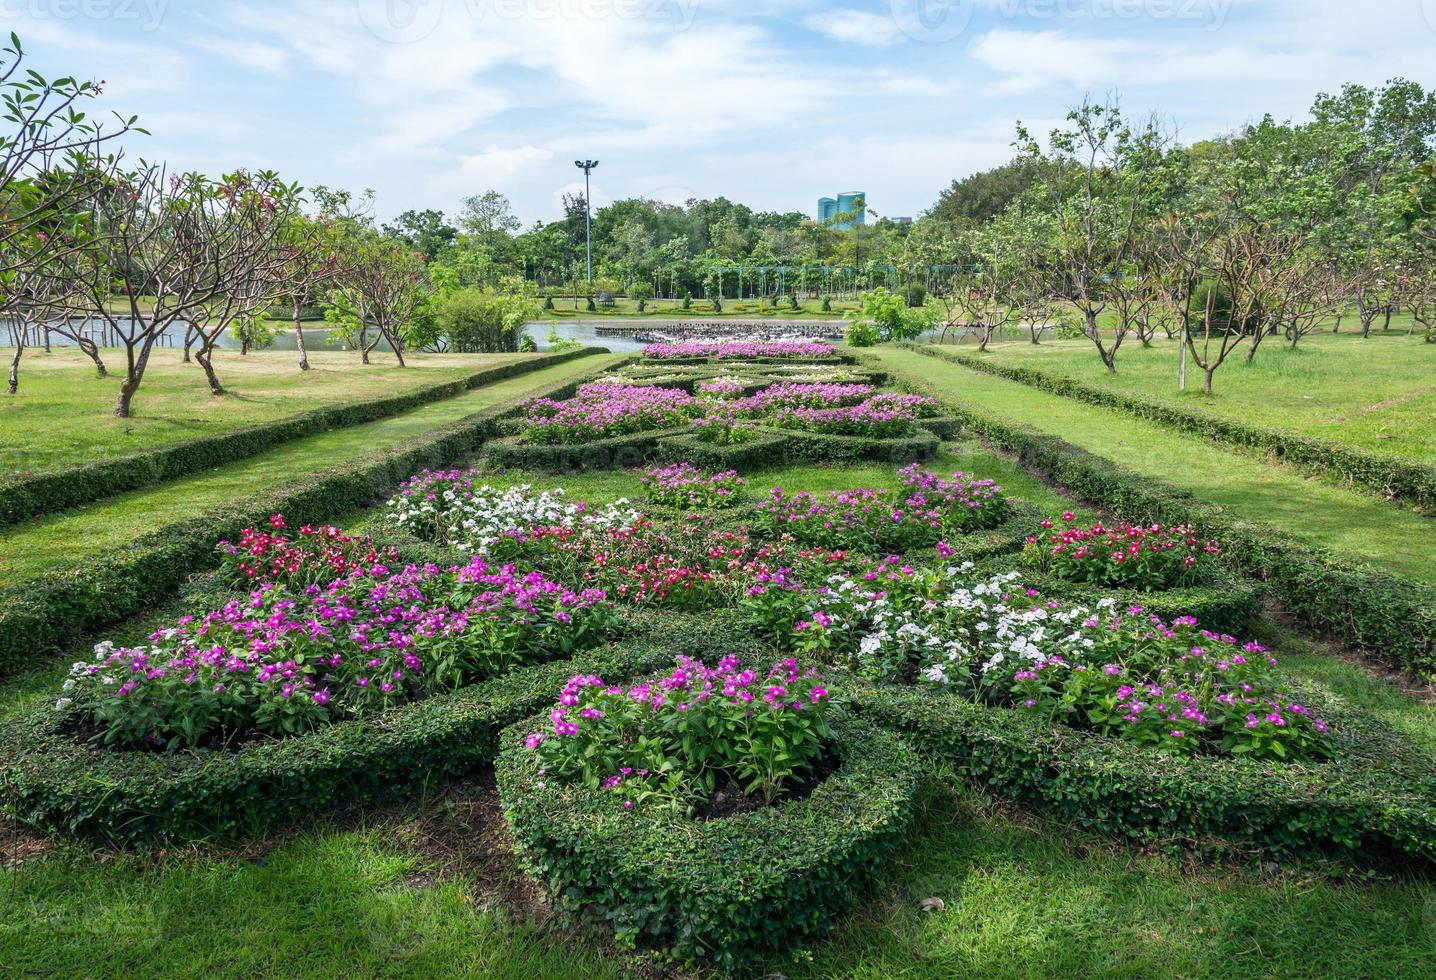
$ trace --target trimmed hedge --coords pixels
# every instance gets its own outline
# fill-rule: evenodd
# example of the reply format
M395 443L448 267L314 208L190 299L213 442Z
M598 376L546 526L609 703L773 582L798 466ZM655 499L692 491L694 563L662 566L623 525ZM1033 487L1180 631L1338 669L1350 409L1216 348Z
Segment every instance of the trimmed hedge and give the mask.
M1119 607L1137 606L1168 621L1176 617L1187 615L1195 617L1204 629L1241 636L1260 611L1263 588L1260 583L1227 575L1217 576L1202 585L1151 592L1099 586L1069 581L1024 567L1019 562L1017 568L1023 576L1023 582L1046 596L1067 597L1087 604L1104 597L1114 598Z
M602 673L625 677L655 670L672 661L675 649L719 657L752 642L720 621L683 616L639 617L628 615L645 631L635 637L564 660L526 667L458 691L391 709L368 720L337 722L298 736L257 741L235 750L203 749L169 753L106 749L83 744L60 729L58 715L48 702L0 723L0 802L6 815L27 826L107 846L146 847L171 842L258 836L280 830L293 822L350 807L436 790L455 778L488 765L496 755L499 731L549 704L573 673Z
M84 633L136 613L172 593L191 574L215 563L214 545L221 539L237 537L245 527L260 524L272 513L284 513L292 525L319 523L386 497L399 483L421 469L442 467L473 454L493 433L497 418L515 409L516 403L492 406L397 446L381 450L367 460L257 493L241 506L218 508L203 516L170 524L136 538L132 543L92 557L76 567L51 573L0 591L0 676L29 658L54 652ZM552 390L566 389L574 383L566 381Z
M1279 854L1333 853L1344 856L1416 858L1427 865L1436 861L1436 757L1398 732L1368 716L1340 711L1331 727L1335 758L1283 764L1209 755L1171 756L1123 739L1073 729L1008 709L989 707L931 689L883 687L851 681L852 707L859 715L904 735L916 746L946 759L974 783L1015 801L1052 810L1079 825L1115 835L1146 840L1196 839L1213 836Z
M381 419L473 389L605 350L601 348L588 348L509 363L480 371L458 380L391 397L330 406L222 434L195 438L134 454L44 472L0 483L0 527L59 511L119 493L131 491L257 455L289 441Z
M770 429L759 427L760 432L782 432L787 438L786 450L788 457L817 462L842 463L864 460L902 465L934 458L940 447L940 439L930 431L922 430L903 437L882 438L810 432L796 429Z
M495 769L505 814L527 868L570 908L589 912L607 921L625 946L659 950L677 959L731 971L753 967L772 954L795 953L827 931L838 914L851 905L902 841L912 820L920 770L916 754L898 738L856 718L843 718L834 725L836 740L830 748L843 762L805 798L726 818L700 821L666 812L623 811L613 794L539 779L534 754L523 747L522 738L545 720L540 717L506 731Z
M1423 676L1436 677L1436 588L1310 547L1275 529L1238 520L1187 493L1024 424L1010 421L961 404L925 383L909 378L906 386L939 398L965 429L1016 455L1024 467L1043 474L1076 496L1094 503L1126 520L1143 523L1187 523L1221 542L1228 567L1266 583L1269 594L1301 621L1369 655ZM907 349L942 356L919 346L905 345Z
M483 457L488 465L504 468L568 473L586 471L631 468L658 457L660 441L665 437L688 432L687 426L657 429L579 443L528 444L521 435L491 440L485 447Z
M719 471L734 469L743 474L783 465L788 462L786 434L769 430L748 442L729 445L718 445L698 437L690 431L666 437L660 441L658 449L660 458L670 462L688 462L701 468Z
M1321 438L1304 436L1119 393L1090 384L1032 368L1002 365L955 351L938 350L937 356L982 372L1087 403L1115 409L1222 444L1257 450L1281 461L1387 497L1406 500L1424 509L1436 509L1436 466L1375 454Z

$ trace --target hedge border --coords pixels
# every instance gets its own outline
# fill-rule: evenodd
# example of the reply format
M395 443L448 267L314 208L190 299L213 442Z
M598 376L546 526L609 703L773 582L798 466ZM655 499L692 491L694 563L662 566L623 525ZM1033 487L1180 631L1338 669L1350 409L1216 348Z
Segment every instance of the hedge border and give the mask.
M660 617L624 613L636 636L565 659L532 665L453 692L394 708L370 719L332 723L301 735L255 742L234 751L203 749L173 753L111 750L84 745L60 730L59 715L48 702L0 722L0 810L26 826L100 845L139 848L176 842L261 836L297 820L440 788L450 781L491 763L497 751L499 730L545 707L574 672L630 676L655 670L671 662L676 642L696 655L725 654L752 641L718 619L670 614Z
M857 713L912 740L913 744L950 762L973 783L1024 804L1041 806L1081 826L1118 836L1142 840L1219 838L1277 854L1309 855L1331 853L1372 858L1412 856L1429 865L1436 862L1436 757L1395 730L1364 714L1339 712L1330 730L1337 754L1333 760L1282 764L1212 756L1170 756L1119 738L1077 730L1008 709L989 707L931 689L881 687L864 682L850 682L851 704Z
M1018 561L1013 568L1022 574L1023 583L1045 595L1068 598L1083 602L1093 602L1104 597L1112 597L1120 607L1139 606L1146 612L1167 620L1186 615L1195 617L1202 628L1237 635L1244 633L1260 611L1263 588L1260 583L1227 575L1219 575L1207 582L1193 586L1157 591L1144 591L1099 586L1065 580L1024 566Z
M533 753L522 747L523 736L545 720L541 717L506 730L495 769L505 815L527 870L545 882L569 909L590 911L614 928L622 945L659 950L677 959L733 971L753 966L782 949L797 949L827 932L837 915L852 905L881 869L884 860L904 842L913 818L920 772L917 754L897 737L855 718L838 719L831 748L844 762L805 798L723 819L702 822L670 814L621 810L612 794L539 779Z
M939 349L937 355L969 368L1075 400L1113 409L1218 443L1256 451L1305 470L1392 499L1403 499L1427 511L1436 509L1436 466L1386 457L1316 437L1304 436L1110 391L1074 379L1033 368L999 365L964 353Z
M661 439L658 448L659 458L669 462L689 462L698 467L721 471L732 469L745 474L772 468L787 462L785 451L788 442L785 433L762 434L748 442L729 445L718 445L699 438L691 430Z
M189 575L213 566L215 542L238 536L244 528L264 521L272 513L284 513L293 524L317 523L366 506L392 492L405 479L424 468L437 469L472 455L493 433L498 419L535 395L492 406L435 429L405 445L387 447L359 462L285 484L251 498L244 506L221 507L203 516L168 524L119 547L88 558L76 567L56 571L0 591L0 677L30 657L58 651L78 636L143 610L176 590ZM567 380L537 392L561 391L577 384Z
M39 472L30 476L0 482L0 526L9 525L258 455L285 443L335 429L345 428L386 418L423 405L451 398L473 389L606 350L602 348L585 348L578 350L534 357L488 368L458 379L404 394L354 403L328 406L226 433L199 437L124 456Z
M665 437L685 433L690 430L685 426L649 430L580 443L530 444L524 442L522 436L508 436L490 441L484 448L483 459L486 464L499 468L532 470L562 473L630 468L659 457L659 443Z
M1025 469L1045 476L1074 495L1133 522L1185 523L1222 542L1227 567L1266 583L1271 596L1302 622L1364 653L1419 675L1436 678L1436 588L1310 547L1271 527L1236 520L1190 494L1022 423L1012 422L964 405L926 383L902 376L908 388L936 396L968 431L1017 456ZM900 347L939 358L943 355L915 344Z

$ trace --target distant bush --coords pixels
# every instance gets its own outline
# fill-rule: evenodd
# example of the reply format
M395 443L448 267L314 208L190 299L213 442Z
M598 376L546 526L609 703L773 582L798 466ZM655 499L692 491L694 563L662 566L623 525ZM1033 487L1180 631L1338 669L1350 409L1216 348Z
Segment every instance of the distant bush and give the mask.
M519 349L519 337L526 322L538 315L539 306L532 297L516 294L503 294L490 289L469 288L457 291L441 301L435 315L436 325L447 350L464 353L485 352L513 352Z

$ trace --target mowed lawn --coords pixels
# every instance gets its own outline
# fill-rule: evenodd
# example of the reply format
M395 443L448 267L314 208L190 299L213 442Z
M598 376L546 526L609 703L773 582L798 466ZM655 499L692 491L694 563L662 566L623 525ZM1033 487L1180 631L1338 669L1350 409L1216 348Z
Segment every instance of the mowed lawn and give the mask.
M167 443L224 432L334 404L355 402L390 396L462 378L499 363L536 356L531 354L412 354L407 368L400 369L392 356L374 353L372 365L364 366L354 352L311 352L312 371L300 372L295 352L261 351L244 356L229 350L216 352L215 368L228 393L220 398L211 395L202 369L196 364L183 365L178 349L157 349L153 353L130 418L118 419L111 414L125 364L122 350L101 351L111 376L99 378L91 362L77 350L56 348L51 354L28 348L21 363L19 394L0 396L0 479L28 472L128 454ZM0 351L8 364L13 348Z
M1116 376L1109 375L1089 340L1044 340L1039 346L1015 339L994 343L983 356L969 343L959 348L966 353L988 357L996 364L1028 367L1058 374L1125 394L1209 412L1252 424L1284 429L1379 453L1436 463L1436 344L1394 331L1363 338L1353 333L1317 333L1305 337L1294 351L1279 337L1267 337L1251 364L1244 363L1244 350L1232 354L1216 374L1211 396L1202 391L1202 373L1189 363L1187 391L1177 390L1177 343L1161 339L1146 349L1130 337L1119 351Z
M1346 490L1287 468L1112 410L1079 402L910 350L876 348L883 365L951 400L1010 421L1028 424L1129 468L1191 492L1195 497L1218 505L1234 517L1278 527L1305 542L1428 582L1436 582L1436 520L1401 509L1376 497Z

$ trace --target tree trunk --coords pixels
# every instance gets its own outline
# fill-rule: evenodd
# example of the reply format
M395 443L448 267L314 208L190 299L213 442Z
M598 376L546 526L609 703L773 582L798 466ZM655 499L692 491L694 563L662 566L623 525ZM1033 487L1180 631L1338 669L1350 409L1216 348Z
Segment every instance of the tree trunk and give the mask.
M76 337L76 344L94 362L98 376L102 378L107 377L107 369L94 342L82 337Z
M1213 378L1216 368L1214 365L1205 369L1204 391L1209 394L1213 391Z
M23 337L16 339L15 351L11 360L8 379L8 392L11 396L18 392L18 370L24 349Z
M1393 309L1391 304L1385 305L1383 331L1389 331L1393 314Z
M194 328L192 324L187 324L183 340L183 346L182 363L191 363L191 349L194 338Z
M121 384L114 412L115 417L130 418L132 398L140 387L154 340L152 335L146 339L139 356L128 363L126 375Z
M52 352L51 341L51 331L47 321L44 330L44 351L48 354Z
M301 311L301 305L297 299L292 302L292 317L296 340L296 345L299 357L299 366L302 372L310 370L310 365L308 361L300 315Z
M221 396L225 393L212 364L212 346L206 345L196 353L195 358L204 370L213 396Z
M369 346L367 342L367 326L361 323L358 336L358 344L361 355L361 363L365 365L369 365Z

